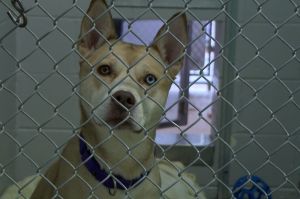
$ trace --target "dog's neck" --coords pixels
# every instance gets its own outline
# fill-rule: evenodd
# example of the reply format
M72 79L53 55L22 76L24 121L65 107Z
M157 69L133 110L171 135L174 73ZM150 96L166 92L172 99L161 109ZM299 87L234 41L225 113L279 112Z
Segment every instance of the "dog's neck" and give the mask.
M80 133L80 137L79 143L81 159L84 163L87 169L99 182L103 182L103 185L107 187L107 188L111 190L112 188L114 191L117 187L117 189L126 190L139 185L149 174L151 170L147 171L144 172L141 176L137 178L132 180L128 180L122 177L123 176L113 175L113 177L107 172L103 169L102 169L100 164L92 154L90 150L89 150L84 137L82 133Z
M91 120L89 120L81 106L81 119L82 125L81 132L89 146L95 151L96 155L95 157L101 166L108 172L112 170L113 174L121 176L129 180L134 179L140 176L147 171L151 170L155 163L154 150L154 142L150 139L145 139L143 135L138 135L134 132L127 132L118 136L116 135L112 135L114 132L109 131L108 129L97 125ZM140 145L136 145L137 142Z

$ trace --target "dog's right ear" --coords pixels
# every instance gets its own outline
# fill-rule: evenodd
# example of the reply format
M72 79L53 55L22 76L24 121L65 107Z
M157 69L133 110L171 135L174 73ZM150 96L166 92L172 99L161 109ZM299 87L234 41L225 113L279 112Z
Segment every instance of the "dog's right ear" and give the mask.
M186 15L181 13L177 13L167 21L167 22L159 31L156 36L154 40L154 46L159 52L164 61L169 68L168 71L172 78L175 78L176 75L180 70L182 66L184 51L188 40L187 25L187 19Z
M108 40L112 39L117 38L116 29L110 12L107 7L105 0L92 0L89 7L87 12L83 19L81 24L81 28L79 40L79 51L84 54L86 52L99 47Z

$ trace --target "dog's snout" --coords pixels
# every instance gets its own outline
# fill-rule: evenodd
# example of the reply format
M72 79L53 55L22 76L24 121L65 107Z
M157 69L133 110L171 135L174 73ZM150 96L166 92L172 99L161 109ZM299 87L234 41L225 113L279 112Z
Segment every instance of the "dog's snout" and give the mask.
M120 105L120 104L125 106L125 107L129 109L134 106L136 102L135 103L135 98L130 92L124 91L117 91L117 92L113 94L113 102Z

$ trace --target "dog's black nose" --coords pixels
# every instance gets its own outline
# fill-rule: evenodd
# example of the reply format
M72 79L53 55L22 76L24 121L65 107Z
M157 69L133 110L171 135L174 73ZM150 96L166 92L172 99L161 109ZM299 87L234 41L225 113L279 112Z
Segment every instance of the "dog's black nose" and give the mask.
M135 103L135 99L134 97L130 92L124 91L120 90L122 91L118 91L112 95L113 97L112 101L116 104L118 105L122 105L124 106L128 109L129 109L133 106L134 106L136 102Z

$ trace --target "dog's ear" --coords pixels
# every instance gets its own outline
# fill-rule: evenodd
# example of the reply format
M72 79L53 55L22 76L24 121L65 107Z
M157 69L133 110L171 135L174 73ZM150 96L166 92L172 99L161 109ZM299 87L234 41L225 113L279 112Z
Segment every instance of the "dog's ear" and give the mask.
M172 78L174 78L180 70L182 66L182 61L184 57L183 54L188 39L187 30L187 20L185 14L177 13L167 21L167 23L160 29L155 38L153 43L154 47L158 50L165 63L170 67L168 71Z
M106 41L117 37L116 30L111 14L107 7L105 0L92 0L89 7L87 12L83 19L81 24L81 28L79 40L79 49L86 50L96 49L100 46Z

